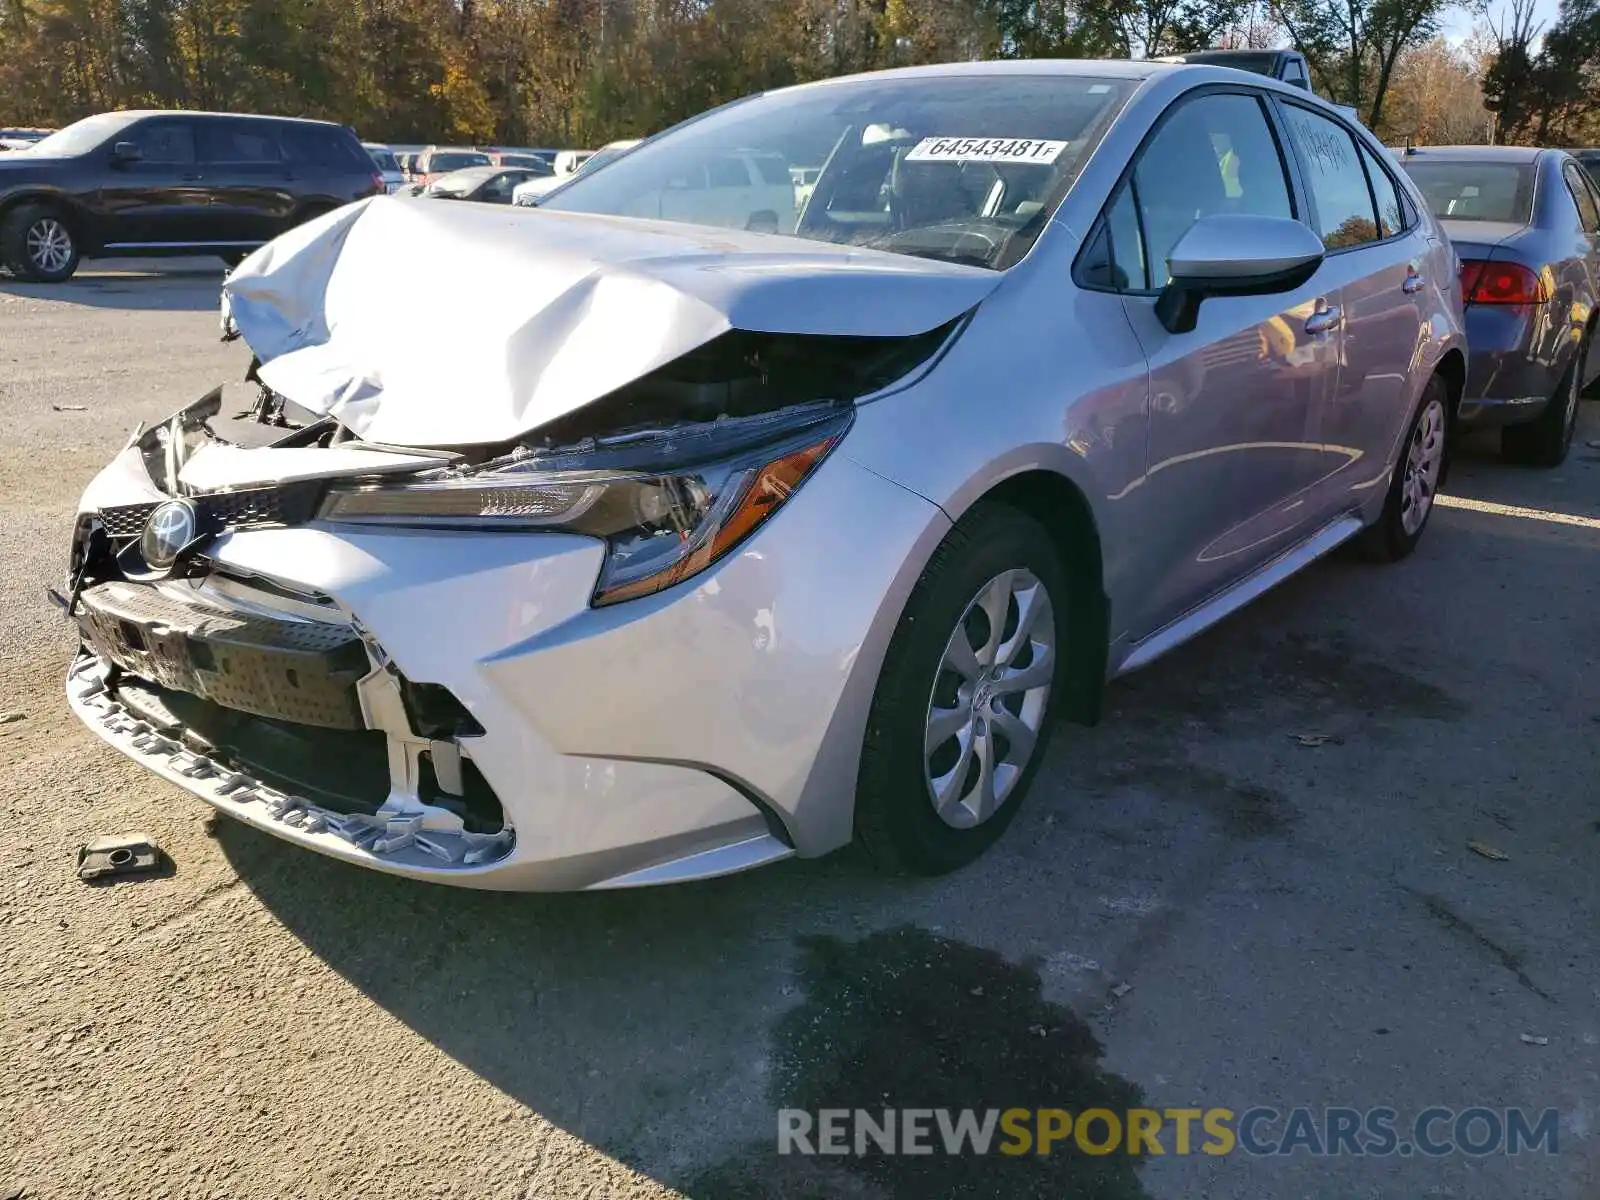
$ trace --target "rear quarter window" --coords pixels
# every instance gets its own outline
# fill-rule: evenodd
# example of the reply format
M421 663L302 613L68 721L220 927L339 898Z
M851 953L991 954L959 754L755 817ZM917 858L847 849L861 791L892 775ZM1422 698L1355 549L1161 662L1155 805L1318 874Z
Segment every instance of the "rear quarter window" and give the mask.
M373 166L371 158L351 132L335 127L290 124L281 129L281 142L286 156L292 161L343 172L370 174Z

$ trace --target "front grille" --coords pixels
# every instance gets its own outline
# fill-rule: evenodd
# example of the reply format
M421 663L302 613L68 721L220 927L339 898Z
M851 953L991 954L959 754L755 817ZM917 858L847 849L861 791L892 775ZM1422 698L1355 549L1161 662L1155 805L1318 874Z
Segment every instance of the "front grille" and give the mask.
M200 529L214 533L237 529L304 524L315 516L326 486L325 480L305 480L287 484L189 496L188 500L195 506ZM99 516L109 536L115 539L132 539L140 536L159 501L101 508Z
M143 503L113 507L100 510L100 519L110 537L118 539L129 538L136 538L140 536L151 514L158 505L157 503Z

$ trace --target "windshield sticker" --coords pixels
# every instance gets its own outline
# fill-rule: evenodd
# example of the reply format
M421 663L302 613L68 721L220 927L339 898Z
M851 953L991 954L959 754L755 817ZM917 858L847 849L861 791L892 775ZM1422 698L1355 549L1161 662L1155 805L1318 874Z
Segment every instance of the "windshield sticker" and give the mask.
M929 137L922 140L905 157L906 162L961 162L1054 164L1068 146L1070 142L1030 138L975 138Z

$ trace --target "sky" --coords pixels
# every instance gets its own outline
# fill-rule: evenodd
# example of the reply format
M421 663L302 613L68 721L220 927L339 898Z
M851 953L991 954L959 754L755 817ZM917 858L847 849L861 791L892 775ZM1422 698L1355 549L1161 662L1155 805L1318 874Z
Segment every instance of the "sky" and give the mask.
M1472 30L1475 20L1473 13L1464 7L1460 7L1447 14L1442 24L1444 35L1453 41L1458 41L1466 37ZM1535 21L1546 29L1555 21L1558 9L1558 0L1535 0ZM1495 2L1490 5L1491 18L1497 23L1509 9L1509 3Z

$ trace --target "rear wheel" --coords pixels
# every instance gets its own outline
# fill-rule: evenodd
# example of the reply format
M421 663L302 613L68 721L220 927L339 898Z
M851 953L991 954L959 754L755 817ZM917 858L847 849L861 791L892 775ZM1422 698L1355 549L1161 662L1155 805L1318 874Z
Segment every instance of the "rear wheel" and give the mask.
M1371 559L1393 563L1408 556L1419 543L1432 512L1435 496L1447 464L1449 424L1449 395L1443 379L1435 374L1426 385L1409 427L1401 460L1396 466L1383 510L1378 520L1360 535L1359 547Z
M24 204L8 213L0 224L0 257L14 274L21 279L40 282L62 282L74 275L80 260L79 247L70 227L59 211L47 205Z
M856 833L875 863L890 871L941 874L971 862L999 838L1015 815L1043 757L1050 731L1051 699L1058 692L1066 648L1068 590L1064 571L1047 531L1026 514L999 505L976 508L951 531L915 587L887 654L870 714L863 752L856 817Z
M1568 455L1576 426L1582 389L1581 364L1586 360L1590 337L1586 333L1554 394L1539 417L1531 423L1506 427L1501 432L1501 455L1508 461L1522 465L1550 468L1562 465Z

